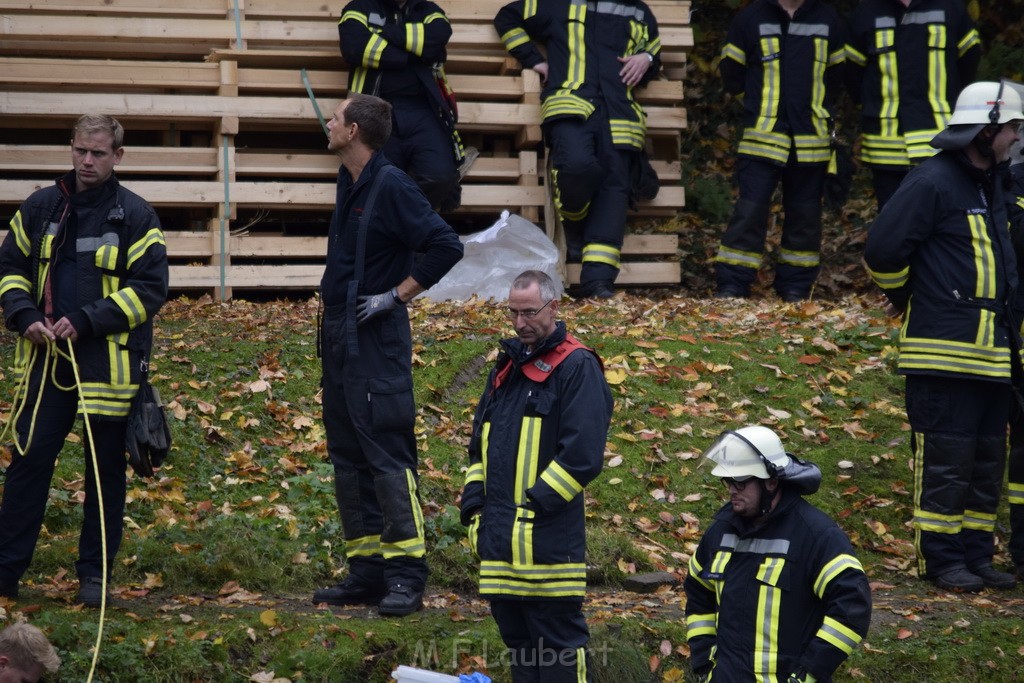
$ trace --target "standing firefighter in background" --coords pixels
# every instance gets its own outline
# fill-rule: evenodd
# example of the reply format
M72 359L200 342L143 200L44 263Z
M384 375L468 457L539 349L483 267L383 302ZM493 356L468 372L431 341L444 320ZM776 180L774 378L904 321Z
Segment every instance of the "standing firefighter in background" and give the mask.
M878 209L886 203L912 166L934 155L936 151L930 144L932 138L944 129L959 91L974 79L981 53L980 40L962 0L862 0L850 17L850 37L846 48L850 94L862 107L861 121L862 137L860 159L871 168Z
M820 268L823 187L832 154L830 136L834 127L829 107L840 84L845 39L839 15L821 0L756 0L737 15L730 26L719 66L726 91L743 97L743 132L738 148L735 176L740 193L716 257L717 297L748 297L763 257L771 199L781 178L784 218L774 289L784 301L793 302L808 298Z
M328 455L334 468L336 496L344 532L349 573L341 583L314 592L314 603L376 605L382 615L404 616L420 609L427 575L423 521L419 500L410 324L406 303L441 279L463 255L462 245L454 231L433 211L410 177L390 164L381 151L391 130L391 106L381 98L353 93L339 105L328 125L329 147L340 159L336 205L330 225L326 267L321 286L325 310L321 332L323 409Z
M703 455L716 465L710 474L723 480L731 500L721 508L691 558L685 583L687 633L693 670L701 683L745 683L749 681L775 681L789 683L827 683L838 666L853 652L867 632L871 613L871 596L867 578L846 536L834 521L802 497L818 490L822 476L817 466L786 453L777 434L764 426L750 426L724 433Z
M7 327L20 333L15 360L16 374L28 374L28 404L16 423L19 448L7 470L0 513L0 596L17 597L19 580L28 567L41 529L55 463L78 414L87 413L91 430L85 432L85 504L76 571L81 583L77 601L91 607L100 607L103 596L101 513L105 521L108 575L122 539L126 485L126 428L128 413L152 348L152 319L167 299L168 267L164 236L157 215L145 200L120 185L113 169L123 158L124 129L117 120L105 115L85 115L75 124L71 146L73 170L30 196L11 220L9 233L0 250L0 298ZM97 461L104 509L98 505L93 459ZM78 380L68 355L72 345L83 395L80 403ZM41 393L37 412L31 407Z
M385 156L415 181L435 210L450 211L459 207L461 196L459 166L464 156L460 139L456 131L456 106L444 70L446 47L452 32L448 19L438 5L427 0L354 0L344 7L339 25L340 49L350 67L349 92L379 96L392 104L392 133L383 150Z
M899 340L898 372L906 376L906 411L912 430L914 465L914 525L919 575L946 590L977 591L985 587L1012 589L1016 577L993 568L995 522L1002 488L1011 400L1012 352L1020 346L1012 309L1019 278L1009 229L1004 184L1005 164L1023 118L1020 95L1005 83L977 82L962 90L946 129L931 141L940 151L911 171L869 229L864 259L872 278L903 317Z
M526 68L534 69L542 78L542 124L550 151L554 199L566 233L570 260L581 254L580 297L608 298L614 295L614 282L618 274L627 214L632 194L652 196L640 187L649 177L645 155L646 114L634 98L633 89L653 79L660 69L658 23L648 7L639 0L609 0L595 3L578 0L518 0L501 8L493 22L508 51ZM546 48L546 59L537 45Z
M508 301L508 317L518 337L501 342L502 349L477 407L469 449L470 463L461 502L461 521L469 527L470 544L480 560L480 594L490 601L492 612L510 656L513 683L585 683L591 681L586 654L589 633L582 610L586 586L584 489L601 471L613 403L598 355L575 339L557 319L558 305L555 283L543 272L530 270L519 275L512 285Z
M1018 394L1011 406L1008 498L1011 528L1009 550L1019 580L1024 581L1024 399L1024 372L1014 378ZM1011 190L1007 198L1011 235L1017 259L1018 275L1024 271L1024 144L1019 140L1012 149L1010 162ZM1024 329L1024 293L1018 291L1014 308L1015 321L1020 328ZM1024 98L1024 86L1014 84L1016 91Z

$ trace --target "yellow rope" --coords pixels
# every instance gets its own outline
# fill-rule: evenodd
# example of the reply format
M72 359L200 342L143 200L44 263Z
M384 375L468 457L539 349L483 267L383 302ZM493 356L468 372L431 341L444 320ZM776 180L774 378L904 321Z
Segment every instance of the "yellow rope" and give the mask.
M98 661L102 639L107 598L108 572L106 528L99 463L76 358L73 344L69 341L67 354L58 348L54 341L48 339L43 368L27 437L23 446L18 438L14 439L18 453L23 456L27 453L33 437L46 378L48 374L55 387L63 391L78 390L80 409L82 414L90 454L92 459L100 521L102 576L101 598L99 622L93 657L87 682L92 682ZM0 434L0 442L10 432L16 432L14 427L28 402L28 390L31 371L38 355L37 346L32 345L24 373L15 391L10 419ZM70 362L75 380L74 386L64 387L57 382L57 356L64 357Z

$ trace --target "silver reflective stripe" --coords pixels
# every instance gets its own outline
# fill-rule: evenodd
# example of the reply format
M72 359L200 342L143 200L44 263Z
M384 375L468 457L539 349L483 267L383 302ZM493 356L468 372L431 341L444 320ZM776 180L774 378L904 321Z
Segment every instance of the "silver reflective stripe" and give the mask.
M829 27L825 24L807 24L794 22L790 24L789 31L789 35L810 36L814 36L827 38L829 34Z
M727 533L722 536L718 549L728 549L737 551L764 555L768 554L787 555L790 547L790 541L786 539L740 539L736 534Z
M895 17L876 17L875 24L875 28L877 29L896 28L896 22Z
M782 34L781 24L761 24L759 27L759 33L761 36L780 35Z
M367 16L368 23L374 26L384 26L386 20L384 15L377 13L372 13Z
M89 252L97 252L100 247L108 245L115 246L119 246L119 238L117 233L110 232L98 237L78 238L76 241L76 249L78 253Z
M644 20L644 13L640 8L609 1L600 1L598 2L588 2L588 9L597 13L626 17L630 17L641 22Z
M930 11L920 12L909 12L903 16L902 24L906 25L915 24L944 24L946 20L944 10L939 9Z

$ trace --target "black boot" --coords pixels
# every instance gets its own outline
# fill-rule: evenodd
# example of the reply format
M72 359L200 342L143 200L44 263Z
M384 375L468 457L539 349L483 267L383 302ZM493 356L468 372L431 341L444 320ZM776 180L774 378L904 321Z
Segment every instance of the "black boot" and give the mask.
M423 600L423 591L404 584L394 584L388 588L388 592L381 600L378 606L378 613L385 616L404 616L414 613L422 608Z
M378 605L386 593L384 583L376 584L366 583L351 575L334 586L316 590L313 595L312 602L316 604L324 603L332 605Z

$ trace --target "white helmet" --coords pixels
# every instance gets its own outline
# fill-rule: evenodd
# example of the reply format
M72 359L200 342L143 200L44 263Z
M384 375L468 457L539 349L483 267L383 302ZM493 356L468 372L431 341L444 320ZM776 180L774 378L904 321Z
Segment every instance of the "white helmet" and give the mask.
M753 476L762 479L768 479L775 475L769 473L766 460L776 472L785 468L790 462L790 456L786 454L779 438L771 429L761 426L747 426L734 431L725 431L703 455L716 464L712 472L712 476L741 478Z
M786 453L777 434L769 428L761 426L747 426L734 431L725 431L703 455L716 464L711 474L715 476L742 479L753 477L765 480L773 478L783 480L801 494L810 494L818 490L821 480L821 470L814 464Z
M1021 90L1014 84L1007 81L979 81L966 86L959 95L953 112L946 128L932 139L931 145L939 149L952 150L963 149L988 125L1024 120Z

